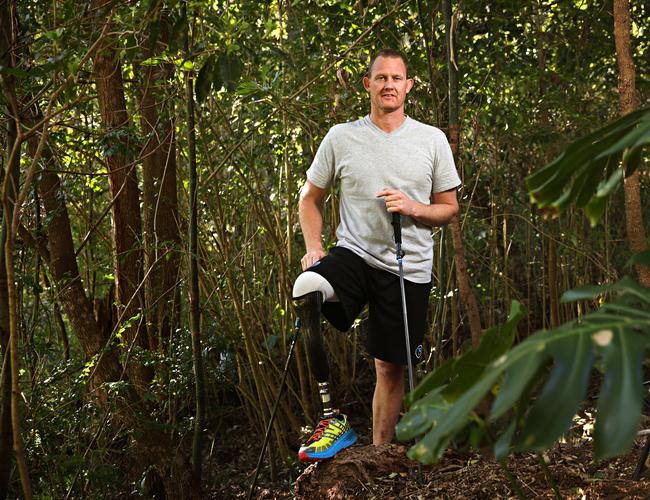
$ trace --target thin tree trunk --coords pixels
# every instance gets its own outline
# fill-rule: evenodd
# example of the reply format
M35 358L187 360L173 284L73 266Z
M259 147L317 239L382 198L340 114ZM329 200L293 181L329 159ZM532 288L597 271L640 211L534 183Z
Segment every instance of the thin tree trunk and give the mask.
M9 353L9 346L10 334L6 271L4 263L4 252L0 252L0 357L2 377L0 381L1 400L0 411L0 500L4 500L8 493L11 470L13 465L13 438L11 418L11 392L12 382ZM0 5L0 65L12 67L11 56L13 18L9 1L1 0ZM14 120L8 119L6 123L5 139L6 141L4 149L6 153L3 164L8 161L16 139L16 125ZM3 90L13 89L13 76L4 73L1 77ZM13 114L8 100L4 112L8 118ZM5 175L4 170L0 169L0 185ZM0 247L4 248L4 241L0 239ZM0 221L4 219L0 211ZM6 232L2 230L3 238Z
M559 305L559 286L557 245L555 237L555 234L559 234L559 223L555 223L551 222L548 226L549 230L549 234L544 237L548 244L548 258L547 262L548 294L550 314L550 324L552 328L556 328L560 325L561 321ZM539 124L544 131L550 129L548 113L548 109L544 97L546 89L546 80L545 76L546 66L546 52L545 47L546 41L542 27L543 15L541 2L539 0L534 4L535 19L537 59L537 65L539 73L538 86L538 96L540 103ZM550 155L548 143L544 149L546 152L541 159L545 165Z
M614 0L614 28L616 51L619 73L618 85L620 109L621 116L631 113L637 109L637 100L635 84L635 65L632 57L631 40L631 22L629 4L629 0ZM640 182L640 168L624 180L626 225L629 244L633 253L639 253L648 249L648 246L641 207ZM638 264L636 267L640 281L645 287L650 287L650 268Z
M2 361L2 377L0 387L2 396L0 410L0 500L4 500L8 493L11 469L13 464L13 439L11 415L11 395L12 379L10 365L9 348L10 334L6 268L4 264L4 252L0 252L0 354ZM8 120L6 135L7 140L6 147L7 154L12 150L16 137L14 120ZM4 239L6 235L4 217L0 216L2 220L2 230L0 240L0 247L4 249ZM2 5L3 24L2 29L3 33L2 38L11 31L5 31L4 23L5 5ZM0 171L0 180L4 178L4 171ZM4 47L0 47L0 51L4 52Z
M189 71L186 75L186 94L188 119L189 171L189 256L189 271L190 287L189 291L190 311L190 324L195 382L196 414L195 414L192 456L193 475L197 484L201 485L203 435L203 430L205 410L205 391L201 343L199 279L198 274L197 230L197 201L196 141L195 126L194 91L194 79ZM185 40L185 53L189 55L189 30ZM186 2L182 3L183 14L187 17Z
M20 175L20 152L23 139L20 135L20 116L15 77L10 74L2 74L2 89L7 107L6 156L3 162L4 170L2 174L2 227L0 239L2 245L0 253L0 287L0 341L3 356L2 383L3 398L2 411L2 440L0 444L1 460L6 463L0 470L0 490L6 494L10 477L11 457L11 442L19 472L23 493L28 500L33 497L20 429L20 389L19 384L18 329L16 305L16 290L13 263L13 236L11 232L14 206L17 194ZM16 67L18 57L16 3L3 0L0 4L0 64L6 67Z
M9 485L10 475L13 464L13 451L12 447L13 439L11 420L11 373L9 365L9 355L8 328L7 331L7 338L3 343L0 352L2 364L0 366L0 395L1 399L0 414L0 500L6 500L9 490Z
M449 141L455 160L458 161L458 157L460 142L459 106L458 91L458 70L456 66L456 59L454 39L455 30L452 25L452 11L451 0L443 0L443 15L445 26L447 53L447 60L449 80ZM456 275L461 297L468 317L472 341L472 345L476 347L480 342L481 328L480 314L476 298L472 290L467 270L464 247L458 215L450 223L452 233L455 253Z

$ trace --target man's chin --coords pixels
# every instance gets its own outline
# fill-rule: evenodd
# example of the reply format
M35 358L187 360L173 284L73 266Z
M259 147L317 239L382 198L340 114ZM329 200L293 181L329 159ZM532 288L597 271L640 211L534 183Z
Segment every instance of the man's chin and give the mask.
M385 113L390 113L398 111L402 108L401 107L400 105L383 105L379 108Z

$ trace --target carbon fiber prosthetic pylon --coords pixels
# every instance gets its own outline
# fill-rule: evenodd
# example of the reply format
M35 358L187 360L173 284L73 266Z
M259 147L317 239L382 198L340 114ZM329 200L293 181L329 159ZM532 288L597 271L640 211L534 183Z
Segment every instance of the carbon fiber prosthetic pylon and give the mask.
M321 308L323 298L321 292L310 292L302 298L303 302L302 313L303 319L303 323L307 330L309 355L312 371L318 383L319 393L323 407L323 416L326 418L334 416L328 382L329 376L329 366L327 354L324 344L321 326Z

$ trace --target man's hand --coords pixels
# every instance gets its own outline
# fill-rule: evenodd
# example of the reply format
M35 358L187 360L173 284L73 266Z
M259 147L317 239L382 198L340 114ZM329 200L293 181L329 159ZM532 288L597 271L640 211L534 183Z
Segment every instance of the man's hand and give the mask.
M301 260L302 271L305 271L321 259L327 254L321 249L316 250L311 250L306 253Z
M459 209L456 197L456 188L433 194L433 198L431 204L424 204L411 199L399 190L392 188L387 188L375 195L378 197L383 197L386 204L387 211L392 213L396 212L406 216L409 216L421 223L433 227L437 227L442 226L450 222L453 217L457 214Z
M415 208L418 203L412 200L407 195L396 189L390 188L386 188L375 196L379 197L383 197L386 204L387 212L397 212L406 216L413 216L414 214Z

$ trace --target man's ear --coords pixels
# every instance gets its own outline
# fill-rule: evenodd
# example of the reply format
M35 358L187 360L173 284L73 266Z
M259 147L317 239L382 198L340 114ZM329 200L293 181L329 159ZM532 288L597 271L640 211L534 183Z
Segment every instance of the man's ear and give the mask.
M370 81L368 77L366 76L364 76L363 81L363 85L367 92L370 88Z
M410 78L408 79L407 80L407 84L406 93L409 93L410 91L413 87L415 83L414 79Z

